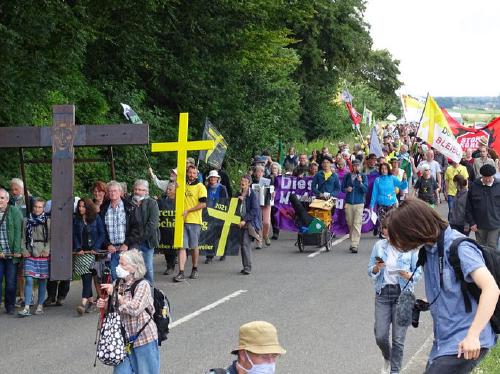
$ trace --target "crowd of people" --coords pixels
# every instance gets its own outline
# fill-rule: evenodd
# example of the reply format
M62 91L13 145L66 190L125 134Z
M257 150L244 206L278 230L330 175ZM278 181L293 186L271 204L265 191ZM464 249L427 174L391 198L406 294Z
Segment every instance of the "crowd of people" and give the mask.
M349 251L357 254L361 235L361 222L365 204L376 211L377 219L373 234L381 239L373 249L368 268L375 285L375 337L384 357L386 372L397 373L401 366L406 328L394 324L395 302L405 288L411 291L421 275L416 266L416 253L401 253L403 236L395 231L406 230L410 222L400 222L404 205L420 210L427 222L411 230L429 229L430 221L444 230L444 220L424 209L421 204L432 211L443 201L448 205L448 220L454 233L446 232L445 242L454 239L457 232L467 236L473 231L478 244L500 250L500 162L497 154L484 143L477 149L467 149L459 164L416 139L410 127L402 126L383 134L381 154L369 153L369 139L350 148L347 144L339 143L338 151L331 154L326 146L319 151L297 154L292 146L281 164L265 151L253 158L248 171L241 176L238 190L234 193L227 173L222 169L200 171L192 158L187 158L183 247L165 253L166 270L163 275L172 275L179 266L173 282L184 282L189 253L191 260L190 279L199 279L199 244L203 208L214 207L219 199L235 197L240 200L240 248L243 276L252 274L252 252L272 245L272 240L279 239L279 229L273 204L273 188L276 178L282 175L312 178L312 193L318 198L337 197L340 191L345 193L345 212L349 233ZM75 308L79 315L92 312L96 306L105 308L106 294L119 293L119 309L132 335L136 332L133 327L146 321L145 309L152 306L152 291L144 282L133 297L125 286L143 278L153 286L155 279L153 255L159 244L159 209L176 209L177 169L171 168L168 179L160 180L150 167L149 174L152 182L164 193L158 197L150 196L148 180L139 179L134 182L131 194L127 192L126 184L115 181L93 183L89 198L76 198L73 224L73 274L82 281L81 301ZM22 180L13 178L9 190L0 187L0 298L5 283L4 308L9 313L24 317L44 313L44 307L63 305L70 288L70 280L50 280L50 203L25 193ZM153 329L145 329L139 335L136 356L131 357L127 367L142 367L144 359L153 363L155 373L158 353ZM251 365L254 352L249 350L239 359ZM473 281L480 286L486 284L482 275L475 277L473 269L470 273ZM415 240L414 245L430 245L438 241ZM369 190L368 176L374 178L369 201L367 195ZM214 261L214 254L205 257L205 265ZM35 304L34 280L39 285ZM432 283L434 278L425 272L427 282ZM392 348L388 337L392 324Z

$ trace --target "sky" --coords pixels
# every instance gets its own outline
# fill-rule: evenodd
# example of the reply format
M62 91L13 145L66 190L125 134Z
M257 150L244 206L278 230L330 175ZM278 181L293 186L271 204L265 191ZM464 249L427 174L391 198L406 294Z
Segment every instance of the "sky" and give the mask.
M370 33L374 43L373 49L388 49L394 58L400 60L400 80L404 83L401 92L424 97L428 93L433 96L500 96L500 0L368 0L365 21L371 25Z

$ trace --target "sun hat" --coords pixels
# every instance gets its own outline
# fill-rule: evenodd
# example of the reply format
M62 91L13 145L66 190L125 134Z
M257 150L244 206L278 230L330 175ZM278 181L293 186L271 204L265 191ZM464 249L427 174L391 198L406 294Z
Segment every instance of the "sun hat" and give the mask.
M219 179L221 178L217 171L218 170L211 170L209 173L208 178L215 177L219 178Z
M237 348L230 353L237 354L239 350L245 350L255 354L283 354L287 352L279 345L277 331L274 325L268 322L262 321L254 321L242 325L239 329L239 343Z
M196 163L194 158L190 157L188 157L187 159L186 157L186 162L193 164L194 164Z

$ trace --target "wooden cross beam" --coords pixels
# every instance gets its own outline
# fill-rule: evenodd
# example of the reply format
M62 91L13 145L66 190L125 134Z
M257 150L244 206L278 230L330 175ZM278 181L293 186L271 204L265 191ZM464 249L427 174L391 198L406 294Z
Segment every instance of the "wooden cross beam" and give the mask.
M224 223L220 238L219 239L216 255L221 256L224 254L231 225L234 224L238 225L241 221L241 217L235 214L236 212L239 200L238 198L231 198L229 206L228 211L226 212L212 208L207 208L209 215L220 220L224 221Z
M188 113L180 113L179 123L178 142L152 143L152 152L167 152L172 151L177 152L177 182L178 186L176 194L175 211L174 248L183 248L183 239L184 219L183 215L185 198L186 184L186 160L188 151L211 150L215 148L215 144L213 140L194 141L188 141Z
M137 145L149 143L149 130L148 125L85 125L75 126L75 105L54 105L53 110L53 127L6 127L0 128L0 148L19 148L52 147L52 186L51 235L51 280L64 280L71 279L72 273L72 236L74 169L74 146L83 146Z

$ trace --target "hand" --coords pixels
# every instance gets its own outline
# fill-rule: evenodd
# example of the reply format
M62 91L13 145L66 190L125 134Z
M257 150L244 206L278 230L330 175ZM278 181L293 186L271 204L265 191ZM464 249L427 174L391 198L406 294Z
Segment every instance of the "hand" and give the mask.
M105 308L107 303L107 300L103 299L104 298L99 298L96 303L97 308Z
M94 255L98 253L94 250L92 250L90 251L92 255Z
M153 177L153 171L151 167L150 168L149 166L148 171L151 177L152 175Z
M117 250L117 248L112 245L110 245L107 247L108 251L108 252L113 253L115 253Z
M470 231L475 232L477 231L477 225L475 224L470 227Z
M241 201L242 201L246 198L244 196L240 196L237 198Z
M401 277L408 281L409 280L410 280L412 273L411 273L407 271L400 271L399 274Z
M376 261L374 267L372 269L372 273L376 274L377 273L386 266L384 262L380 262Z
M101 284L100 286L101 290L106 291L108 295L111 295L113 292L113 284Z
M246 223L243 219L241 222L240 220L239 227L239 228L243 228L246 224Z
M403 181L406 181L407 177L406 172L404 172L402 178Z
M351 187L347 187L346 190L348 192L352 192L353 190L353 188Z
M22 256L22 254L20 253L15 253L14 252L13 257L17 258L21 258Z
M358 174L357 179L361 184L362 180L362 177L363 176L359 175Z
M2 252L0 252L0 259L1 259L5 258L5 254Z
M119 251L122 252L126 251L128 250L128 246L126 244L122 244L119 248Z
M45 258L49 257L49 253L45 251L42 251L41 253L41 257L44 257Z
M463 352L464 359L469 360L474 360L479 358L481 345L480 344L479 336L472 337L468 335L458 344L458 353L457 357L460 358Z
M75 254L79 255L83 255L84 253L84 251L82 250L79 251Z
M117 297L119 305L123 304L124 302L124 296L119 294L118 293L118 297Z
M187 216L189 213L188 209L187 211L186 209L183 213L183 217L185 220Z
M22 253L22 256L25 258L30 257L30 253L28 251L24 250Z

